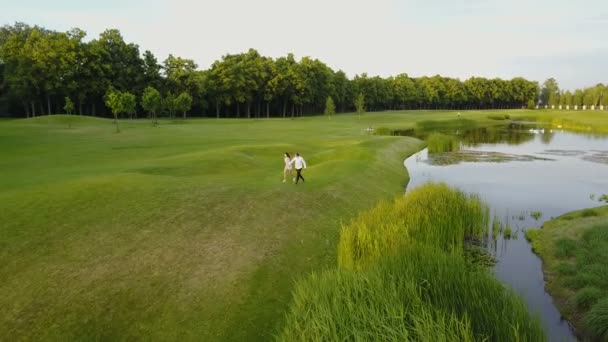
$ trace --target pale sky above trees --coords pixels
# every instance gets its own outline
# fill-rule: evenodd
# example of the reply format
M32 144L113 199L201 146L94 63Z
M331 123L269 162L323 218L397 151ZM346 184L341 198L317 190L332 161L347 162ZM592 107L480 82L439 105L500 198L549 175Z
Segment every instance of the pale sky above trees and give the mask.
M334 69L342 69L350 76L364 72L373 75L387 76L405 72L414 77L439 74L446 76L465 78L476 76L509 78L520 76L540 81L554 76L562 88L570 89L608 82L608 68L605 63L608 50L608 1L602 0L508 0L373 0L256 0L153 0L145 1L119 0L89 1L67 0L2 0L0 24L12 24L17 21L63 31L75 27L85 30L90 40L107 28L119 28L127 41L139 44L142 50L149 49L162 60L170 53L195 60L201 68L208 68L212 62L227 53L243 52L252 47L264 55L276 57L292 52L297 56L310 56L321 59Z

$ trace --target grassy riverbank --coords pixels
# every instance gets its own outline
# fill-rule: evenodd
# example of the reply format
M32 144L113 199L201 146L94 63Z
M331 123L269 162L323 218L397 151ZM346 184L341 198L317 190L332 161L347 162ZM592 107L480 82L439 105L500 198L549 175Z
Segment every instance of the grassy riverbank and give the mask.
M347 222L360 212L400 193L408 180L402 160L424 145L414 138L369 135L366 128L406 129L447 125L496 125L502 122L490 118L505 112L480 111L456 112L413 111L334 116L331 121L324 117L260 120L192 120L162 121L156 128L147 121L120 121L122 133L116 134L111 119L58 116L0 121L0 265L0 336L10 339L53 339L57 340L102 339L267 340L280 329L295 280L335 264L340 222ZM282 152L301 152L309 164L305 185L282 184ZM529 111L508 111L511 117L535 114Z
M574 324L580 334L585 337L590 337L596 340L608 340L608 279L606 275L608 271L608 206L604 206L568 213L545 223L541 230L528 230L526 236L532 243L535 252L542 257L546 282L546 288L556 301L557 305L564 316Z
M481 340L504 341L545 341L545 336L538 317L533 317L524 302L501 284L489 272L465 257L464 242L482 238L487 233L489 209L475 196L470 196L441 184L427 184L399 197L392 203L387 202L365 212L342 229L338 250L338 268L312 275L297 285L292 305L280 340L289 341L326 339L340 341L349 340L442 341L476 341Z

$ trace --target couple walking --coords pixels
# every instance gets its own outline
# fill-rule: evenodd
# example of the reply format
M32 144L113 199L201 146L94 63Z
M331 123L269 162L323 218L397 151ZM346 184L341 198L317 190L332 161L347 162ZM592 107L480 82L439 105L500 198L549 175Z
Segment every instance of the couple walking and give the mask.
M305 160L301 157L299 153L296 153L296 156L292 159L288 152L285 152L284 157L285 166L284 169L284 176L283 183L285 183L288 175L293 176L292 170L294 165L297 173L297 177L293 177L293 180L297 185L300 179L305 182L304 178L301 173L303 168L304 170L307 166Z

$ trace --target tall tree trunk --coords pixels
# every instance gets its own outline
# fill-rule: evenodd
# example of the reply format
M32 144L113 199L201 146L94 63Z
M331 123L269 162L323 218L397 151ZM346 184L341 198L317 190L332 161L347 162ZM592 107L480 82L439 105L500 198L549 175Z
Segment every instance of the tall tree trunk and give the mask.
M115 118L116 132L116 133L120 133L119 125L118 120L118 118L116 114L114 117Z
M287 108L287 101L286 99L283 103L283 108L282 112L283 114L283 118L286 118Z
M269 106L269 102L266 102L266 114L267 118L270 118Z
M95 116L96 116L96 106L95 102L93 102L92 107L92 115Z
M251 113L250 106L251 108L250 102L247 102L247 117L250 118L251 118Z
M291 117L294 118L295 112L295 105L296 104L292 103L291 112Z
M83 105L82 101L79 101L79 115L82 115L83 113Z
M51 104L50 95L48 94L46 95L47 103L47 115L51 115Z
M236 103L237 111L237 118L240 118L240 103L238 102Z
M24 107L26 116L26 118L29 118L30 114L29 110L29 106L28 106L27 102L25 102L23 103Z
M183 111L183 118L185 121L186 117L186 111Z
M220 109L219 102L216 102L216 118L219 119L220 117Z
M31 109L32 117L36 117L36 109L34 101L31 101L30 106L31 104Z

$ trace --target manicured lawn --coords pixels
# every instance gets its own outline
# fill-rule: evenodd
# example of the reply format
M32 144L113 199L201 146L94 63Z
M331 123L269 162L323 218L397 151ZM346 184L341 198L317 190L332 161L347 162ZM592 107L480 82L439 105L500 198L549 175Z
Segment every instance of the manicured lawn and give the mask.
M526 235L532 242L535 252L541 256L547 282L546 288L554 298L563 315L571 321L583 336L601 340L608 338L608 264L608 205L569 213L545 223L541 230L529 230Z
M0 336L9 339L131 339L135 338L208 340L223 339L268 339L274 331L289 300L293 281L311 270L335 263L335 246L340 223L381 198L391 197L403 190L408 178L401 161L422 146L416 139L365 135L366 120L349 117L259 121L233 120L191 120L152 127L147 121L122 122L123 133L115 134L110 120L82 118L69 130L64 117L45 118L5 121L0 124L0 223ZM306 185L281 184L283 151L301 152L310 166L305 173Z
M366 127L411 128L421 121L459 121L456 112L415 112L366 113L362 118L352 115L336 115L331 121L324 117L262 120L226 120L204 119L172 122L164 121L156 128L147 121L121 121L121 134L116 134L111 120L91 118L41 117L31 120L0 120L0 334L5 339L91 340L96 339L268 340L280 330L282 317L290 301L293 282L311 271L336 265L336 248L340 225L378 201L400 195L408 179L402 160L423 146L419 140L405 137L372 136L365 133ZM301 152L310 166L305 172L306 184L282 184L282 152ZM480 125L500 123L487 117L494 112L462 112L462 118ZM512 116L531 114L526 111L509 111Z

